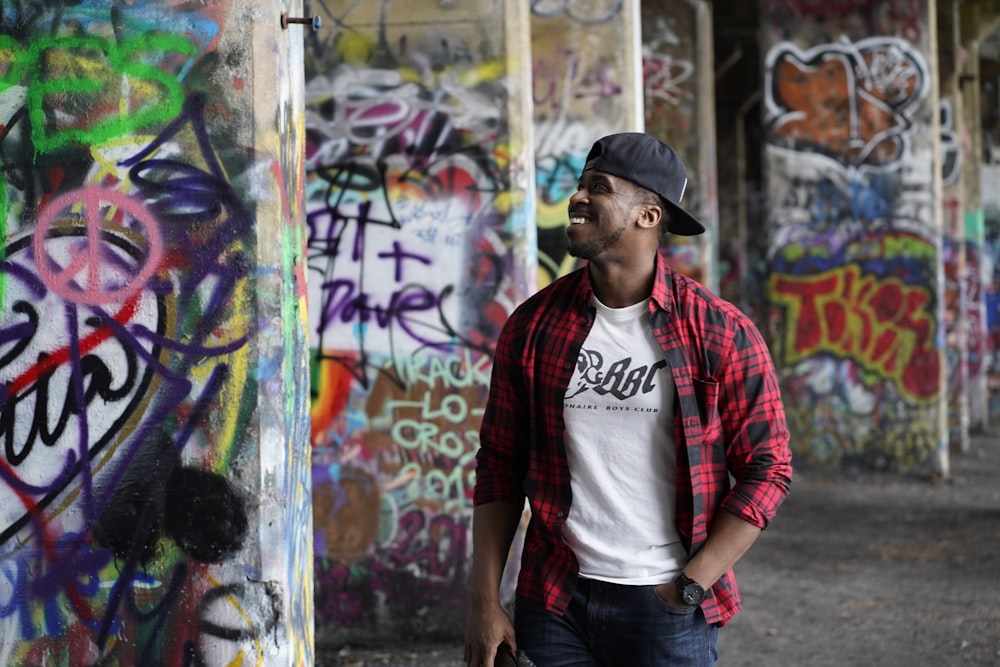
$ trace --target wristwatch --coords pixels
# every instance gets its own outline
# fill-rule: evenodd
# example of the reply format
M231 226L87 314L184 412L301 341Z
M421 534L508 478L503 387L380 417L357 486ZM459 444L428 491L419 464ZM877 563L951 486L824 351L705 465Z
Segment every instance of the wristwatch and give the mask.
M673 582L678 589L683 600L687 604L693 606L699 606L704 600L706 595L705 590L698 582L688 577L682 571L674 580Z

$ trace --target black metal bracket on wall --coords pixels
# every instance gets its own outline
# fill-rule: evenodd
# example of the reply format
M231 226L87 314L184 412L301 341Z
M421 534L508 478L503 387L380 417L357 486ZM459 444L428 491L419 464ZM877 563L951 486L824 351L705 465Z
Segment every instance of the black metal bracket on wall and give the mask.
M287 15L287 13L282 13L280 21L282 29L286 30L290 24L296 24L311 25L313 30L314 31L318 31L322 25L322 20L319 15L315 15L311 18L307 17L294 18Z

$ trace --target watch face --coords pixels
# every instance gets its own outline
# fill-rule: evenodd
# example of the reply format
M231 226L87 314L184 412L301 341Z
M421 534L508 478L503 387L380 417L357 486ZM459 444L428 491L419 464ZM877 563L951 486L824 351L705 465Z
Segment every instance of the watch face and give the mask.
M682 600L687 604L693 606L699 605L704 601L706 594L704 588L697 582L681 573L675 580L675 584L679 590Z
M696 583L690 583L682 590L682 596L685 602L690 605L699 605L703 600L705 595L704 591L700 585Z

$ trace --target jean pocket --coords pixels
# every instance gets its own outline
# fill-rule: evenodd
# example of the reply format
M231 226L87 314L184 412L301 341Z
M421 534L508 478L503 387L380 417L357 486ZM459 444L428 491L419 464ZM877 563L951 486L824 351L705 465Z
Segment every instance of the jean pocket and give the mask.
M677 615L686 615L694 612L697 607L688 605L678 606L671 603L662 597L658 590L658 585L652 585L647 587L661 608L669 613Z

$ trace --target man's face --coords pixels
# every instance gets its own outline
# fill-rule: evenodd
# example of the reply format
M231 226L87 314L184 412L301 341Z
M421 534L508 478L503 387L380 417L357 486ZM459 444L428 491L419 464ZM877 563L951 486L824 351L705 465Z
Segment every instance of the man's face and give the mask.
M576 192L571 196L568 207L569 223L567 230L569 241L568 251L571 256L593 261L622 244L622 238L628 234L638 212L635 202L636 186L629 181L604 172L589 170L581 174Z

